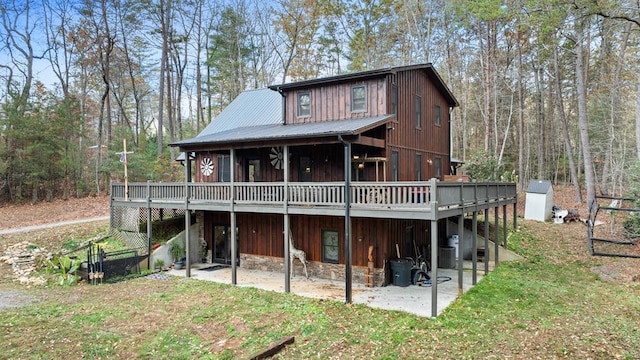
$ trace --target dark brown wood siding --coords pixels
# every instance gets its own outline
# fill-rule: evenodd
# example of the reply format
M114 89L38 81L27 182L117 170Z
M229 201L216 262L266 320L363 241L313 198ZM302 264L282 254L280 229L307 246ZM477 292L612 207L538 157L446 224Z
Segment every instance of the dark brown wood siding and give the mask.
M287 93L286 98L286 118L285 122L288 124L301 123L309 123L336 120L370 117L387 114L386 83L383 78L359 81L299 90ZM367 98L366 111L354 112L351 111L351 88L356 85L366 85L367 89ZM307 117L298 117L297 112L297 95L301 92L310 92L311 100L311 114Z
M391 89L393 84L397 85L398 91L398 120L392 123L393 130L389 130L387 137L387 157L390 161L391 151L397 151L399 156L398 181L416 181L416 154L422 154L422 179L424 180L435 177L436 157L441 159L441 170L440 177L448 173L450 140L449 135L449 105L424 72L420 71L403 71L388 77L388 96L390 100L392 95ZM416 94L421 98L421 128L416 128ZM440 108L441 120L441 125L435 125L435 108L437 104ZM388 166L388 179L392 179L392 167ZM387 111L392 112L391 100Z
M311 177L309 181L320 182L344 181L344 152L342 144L329 144L325 145L295 146L289 147L290 158L290 175L289 180L293 182L303 181L300 166L302 158L308 158L310 163ZM250 160L259 160L260 167L259 176L259 182L279 182L284 180L284 170L276 168L271 162L269 155L272 147L253 149L244 149L236 152L235 171L235 179L239 182L247 181L247 167ZM229 155L216 153L196 153L193 172L195 182L219 182L218 173L220 164L219 158ZM210 159L214 166L213 171L208 177L201 172L201 164L204 159ZM370 177L375 177L373 173Z
M192 172L195 182L218 182L219 157L226 155L217 153L210 152L201 152L196 154ZM209 159L213 165L213 171L209 176L205 176L202 171L201 167L204 161L208 161Z
M428 221L378 219L352 218L352 263L356 266L367 266L369 246L373 246L375 267L382 268L385 260L397 257L396 243L402 257L415 257L415 248L424 249L430 244L430 226ZM239 252L246 254L277 257L284 257L283 216L272 214L255 214L241 213L236 216L239 240ZM304 251L310 261L322 262L322 230L338 231L339 236L339 264L345 264L344 221L343 217L314 216L292 215L289 220L295 247ZM229 225L229 213L220 213L206 212L205 217L205 241L211 246L214 225Z

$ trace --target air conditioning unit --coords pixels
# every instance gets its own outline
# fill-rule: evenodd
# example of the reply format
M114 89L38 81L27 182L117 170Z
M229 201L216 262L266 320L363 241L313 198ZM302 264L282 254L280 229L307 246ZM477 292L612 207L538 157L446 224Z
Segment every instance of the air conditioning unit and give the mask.
M448 269L456 269L456 248L452 247L440 247L438 251L438 267Z

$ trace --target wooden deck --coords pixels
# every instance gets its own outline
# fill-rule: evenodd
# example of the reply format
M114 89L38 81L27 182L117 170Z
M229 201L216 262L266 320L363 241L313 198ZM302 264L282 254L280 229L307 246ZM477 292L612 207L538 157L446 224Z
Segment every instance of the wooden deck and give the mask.
M345 186L344 182L302 183L267 182L257 183L236 182L232 183L129 183L125 189L125 183L111 183L111 207L163 208L218 211L229 211L259 213L298 214L342 216L345 210ZM431 180L424 182L352 182L349 191L351 216L362 217L434 220L462 214L516 203L517 199L516 183L483 183L441 182Z

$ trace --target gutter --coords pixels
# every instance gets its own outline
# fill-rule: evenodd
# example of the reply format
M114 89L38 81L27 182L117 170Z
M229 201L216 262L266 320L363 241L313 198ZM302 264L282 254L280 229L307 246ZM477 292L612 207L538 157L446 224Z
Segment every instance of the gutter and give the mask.
M285 125L286 123L285 115L286 105L286 94L281 87L282 86L277 86L276 89L270 88L273 90L277 91L282 97L282 108L281 112L282 118L282 124Z

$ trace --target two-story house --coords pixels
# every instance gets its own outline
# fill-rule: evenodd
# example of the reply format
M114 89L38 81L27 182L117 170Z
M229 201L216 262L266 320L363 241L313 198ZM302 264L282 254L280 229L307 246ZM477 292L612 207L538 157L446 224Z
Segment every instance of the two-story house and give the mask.
M345 280L348 303L352 279L364 283L367 266L373 265L373 284L387 284L388 259L422 255L437 265L438 249L450 234L446 219L453 217L461 234L464 213L472 213L475 222L477 211L515 204L516 194L515 184L472 184L438 182L451 172L451 110L459 104L430 63L360 72L272 86L268 88L243 92L198 136L171 144L190 156L185 165L185 184L131 184L125 189L121 183L112 185L112 207L186 209L186 224L192 224L191 215L197 219L190 231L206 245L208 261L232 264L234 271L236 266L283 271L288 292L290 245L305 252L310 276ZM198 261L197 245L191 245L189 260ZM303 267L296 262L295 274L303 274Z

